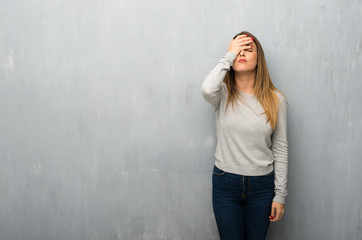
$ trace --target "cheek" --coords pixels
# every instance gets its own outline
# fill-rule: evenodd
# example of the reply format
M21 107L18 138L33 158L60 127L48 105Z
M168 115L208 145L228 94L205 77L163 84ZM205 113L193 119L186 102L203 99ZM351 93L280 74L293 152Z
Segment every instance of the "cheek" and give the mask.
M257 62L257 54L253 54L251 57L251 58L253 62Z

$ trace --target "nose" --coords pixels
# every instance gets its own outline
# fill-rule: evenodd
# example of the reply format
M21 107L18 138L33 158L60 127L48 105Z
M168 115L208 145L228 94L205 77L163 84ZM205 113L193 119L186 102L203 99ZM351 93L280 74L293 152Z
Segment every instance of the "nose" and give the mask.
M244 50L243 49L241 50L240 51L239 55L242 56L244 56Z

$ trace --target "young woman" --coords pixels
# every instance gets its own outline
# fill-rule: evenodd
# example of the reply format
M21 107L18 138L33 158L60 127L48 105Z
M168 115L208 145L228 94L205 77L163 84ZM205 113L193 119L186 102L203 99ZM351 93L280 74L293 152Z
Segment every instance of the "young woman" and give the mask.
M203 81L201 91L204 99L214 107L216 112L216 121L217 143L212 181L212 199L215 218L221 240L239 240L243 239L254 240L265 240L270 222L275 222L280 220L284 212L284 206L287 193L288 153L287 130L287 105L286 96L273 85L269 75L262 47L257 38L248 32L244 31L234 36L226 53Z

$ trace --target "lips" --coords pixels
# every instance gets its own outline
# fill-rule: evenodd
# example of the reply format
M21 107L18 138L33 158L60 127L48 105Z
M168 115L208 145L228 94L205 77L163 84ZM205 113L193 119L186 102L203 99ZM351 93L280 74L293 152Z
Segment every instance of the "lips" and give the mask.
M237 62L247 62L245 59L241 59Z

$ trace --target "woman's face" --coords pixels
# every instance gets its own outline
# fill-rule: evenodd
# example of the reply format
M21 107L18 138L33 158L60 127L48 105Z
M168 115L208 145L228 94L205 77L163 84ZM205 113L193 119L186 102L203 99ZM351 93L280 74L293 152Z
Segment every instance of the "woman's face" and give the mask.
M233 63L232 67L235 72L238 72L251 71L255 69L257 64L257 51L256 46L254 42L250 43L252 44L247 44L253 46L252 48L246 49L241 50L235 59ZM245 61L240 61L243 60Z

